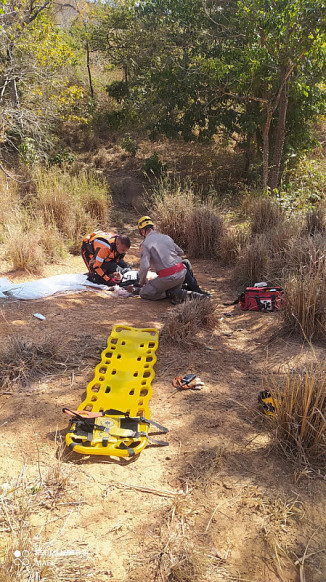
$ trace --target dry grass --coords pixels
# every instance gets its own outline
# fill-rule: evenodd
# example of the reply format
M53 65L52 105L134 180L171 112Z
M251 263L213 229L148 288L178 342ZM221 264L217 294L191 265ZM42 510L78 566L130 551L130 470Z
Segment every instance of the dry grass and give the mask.
M76 480L71 466L63 466L60 455L54 465L48 465L45 475L39 462L37 476L27 475L27 464L25 463L17 479L12 479L0 485L0 527L2 534L3 544L1 548L0 579L7 582L32 582L36 581L59 582L71 581L77 575L79 580L84 581L88 578L83 567L84 558L77 554L64 558L62 552L65 548L60 547L60 535L66 527L67 523L82 501L76 498Z
M48 171L44 171L44 169L39 168L34 175L34 179L36 187L36 195L34 200L34 204L38 209L43 217L46 224L55 224L61 234L67 237L69 237L74 229L74 220L76 208L75 202L73 197L67 177L59 168L54 168Z
M266 219L266 227L263 231L262 221L261 226L255 226L251 229L258 232L251 236L243 239L243 244L238 246L238 253L233 251L236 261L234 272L235 281L242 285L248 285L264 280L272 284L280 284L285 287L284 282L291 273L297 275L299 269L311 270L311 265L318 262L326 250L326 235L314 226L314 235L310 234L300 216L285 216L282 212L275 220L271 220L269 224Z
M42 377L42 379L62 374L70 370L78 369L89 349L89 341L85 340L74 346L68 338L64 341L57 339L49 338L42 343L29 341L19 336L12 336L8 338L8 343L6 351L0 354L0 379L1 389L6 391L26 387L32 382Z
M273 228L277 227L279 223L283 221L283 212L277 203L270 198L262 197L255 201L253 205L252 211L251 230L252 235L260 234L265 233Z
M223 237L225 229L223 220L216 208L212 203L208 203L200 205L197 204L193 210L187 227L187 251L191 257L202 257L206 258L210 257L215 258L221 255L221 241Z
M297 527L297 523L304 517L304 507L301 501L296 498L282 494L275 497L268 497L260 500L259 507L262 519L262 529L263 535L276 570L283 580L283 572L285 567L290 567L292 571L292 563L291 556L293 552L293 547L287 540L290 531L294 532Z
M214 329L217 324L216 306L209 299L195 299L176 306L168 313L161 335L170 341L181 344L190 342L198 332L203 329Z
M263 523L262 528L265 533L268 534L276 530L286 532L289 522L298 519L302 519L304 512L303 504L298 498L292 497L288 497L283 494L273 498L269 497L260 499L260 507L259 507L263 517Z
M226 265L232 265L236 263L238 257L241 252L241 250L247 246L249 238L246 228L238 227L234 228L230 227L224 230L224 234L220 241L220 254L221 264Z
M35 202L42 213L46 223L54 223L62 234L69 238L78 228L78 219L76 225L76 215L81 208L93 220L93 224L103 226L108 223L111 199L107 192L107 186L105 182L99 178L95 172L82 172L76 175L71 175L58 168L53 168L46 171L43 169L38 169L35 173L34 178L36 186L36 198Z
M151 215L161 231L172 237L174 241L192 257L217 258L221 253L221 247L225 230L224 221L217 208L211 201L203 203L196 197L191 184L187 183L183 185L163 180L158 186L153 198L150 202L151 206Z
M306 226L308 235L313 236L319 233L324 235L326 232L326 210L324 206L320 206L308 211L305 218L306 222Z
M195 203L194 191L190 188L184 188L179 184L174 186L166 181L159 183L153 199L150 203L152 206L151 215L161 231L170 236L180 247L185 249L188 241L187 226L189 223L192 209Z
M191 550L184 547L183 546L182 551L179 551L172 561L168 578L168 582L195 582L199 580L202 573L202 566L198 560L198 555Z
M17 210L7 225L3 239L8 257L14 269L23 269L31 272L38 273L44 263L44 258L41 241L42 241L42 234L38 229L26 212Z
M17 184L12 181L9 181L4 174L0 170L0 194L2 202L0 206L0 224L2 227L9 223L12 219L13 214L15 214L17 209L19 206L19 197L17 188ZM1 227L0 232L0 242L3 242L3 230Z
M242 495L238 504L257 515L258 520L257 525L259 529L259 538L264 541L265 548L264 551L265 556L268 549L269 559L269 566L279 573L277 579L283 580L290 580L290 572L286 576L284 568L289 569L293 577L293 562L291 558L294 547L294 535L298 528L298 522L304 519L305 512L303 503L297 496L289 495L282 493L273 493L258 486L250 485L244 487Z
M191 455L191 460L187 462L184 472L185 477L190 484L197 489L205 494L212 489L212 485L219 479L220 471L225 465L227 459L233 451L233 446L228 440L222 445L218 445L211 448L203 448L197 456Z
M269 277L268 274L270 270L270 243L267 235L258 235L253 241L248 243L239 253L236 265L234 271L234 279L240 284L245 286L252 285L260 281L268 281Z
M286 294L282 313L285 329L290 332L295 332L302 336L308 342L319 340L324 341L326 337L326 313L325 309L326 301L326 280L325 276L326 262L325 256L321 256L317 261L311 261L307 267L300 267L299 273L286 278L284 286L286 290Z
M324 367L314 367L310 366L306 371L288 371L283 381L284 385L280 387L280 375L269 377L269 389L276 403L276 413L272 418L272 425L275 442L285 455L301 467L325 467L326 449L326 373Z
M66 171L56 167L48 169L39 167L34 173L35 187L31 188L28 196L20 200L14 183L3 184L3 178L0 184L0 192L3 188L3 195L9 204L1 206L0 215L0 223L3 227L0 242L5 243L7 256L13 268L39 273L45 263L49 261L54 262L61 259L69 251L79 253L83 236L99 227L107 227L111 205L111 198L107 191L107 185L96 173L83 171L75 175L70 175Z
M43 378L67 369L68 356L66 355L63 361L59 361L62 356L62 346L58 340L49 340L45 343L41 344L37 344L26 340L18 336L11 336L8 341L8 347L5 353L0 354L0 381L3 389L13 388L14 386L25 387L32 381L38 378L43 377Z
M198 545L191 534L190 525L195 507L190 495L186 493L175 498L165 517L161 528L160 539L161 547L156 560L155 576L154 578L155 582L197 582L203 579L209 563L207 556L199 550Z
M67 256L67 251L64 239L62 237L56 225L50 223L45 226L43 219L40 219L41 232L42 234L40 241L40 244L44 250L44 253L47 261L51 262L55 262ZM44 263L44 254L43 256L43 265Z
M302 222L300 218L286 217L287 218L279 222L276 226L265 232L269 239L269 244L273 254L280 259L278 266L278 271L281 271L283 264L283 255L286 254L288 248L291 241L298 238L302 230Z
M70 253L76 255L80 254L83 236L96 230L97 224L94 220L90 215L83 207L76 207L74 231L71 231L71 235L67 241L67 245Z
M5 226L4 230L3 241L6 247L6 251L14 269L23 269L30 272L40 272L45 262L54 262L65 256L66 252L64 241L58 229L54 223L45 223L43 217L39 215L35 215L27 209L17 206Z
M78 206L82 206L85 210L97 224L103 226L108 224L110 208L112 203L111 197L108 192L108 187L105 181L94 171L87 171L71 178L71 190L77 202Z
M305 270L312 264L317 264L319 259L326 253L326 236L322 234L318 233L314 236L307 236L304 234L294 236L286 241L285 246L285 250L283 259L284 263L283 268L285 274L292 273L297 274L300 269L304 268Z

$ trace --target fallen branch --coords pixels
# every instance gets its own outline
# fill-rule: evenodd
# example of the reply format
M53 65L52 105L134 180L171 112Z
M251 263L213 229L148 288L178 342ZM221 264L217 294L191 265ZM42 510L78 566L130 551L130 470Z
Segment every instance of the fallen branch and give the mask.
M208 530L214 517L216 512L218 509L220 505L220 502L219 502L212 513L212 514L207 524L205 531L206 534Z
M21 184L26 184L31 182L31 180L24 181L18 180L18 179L14 177L6 171L2 164L0 162L0 170L8 177L14 181Z
M149 488L131 484L126 483L117 481L111 481L111 483L115 486L119 487L119 486L123 487L127 489L131 489L142 492L155 494L161 496L170 497L174 497L178 495L184 495L184 492L179 492L167 491ZM105 495L107 495L109 490L110 489L107 489Z

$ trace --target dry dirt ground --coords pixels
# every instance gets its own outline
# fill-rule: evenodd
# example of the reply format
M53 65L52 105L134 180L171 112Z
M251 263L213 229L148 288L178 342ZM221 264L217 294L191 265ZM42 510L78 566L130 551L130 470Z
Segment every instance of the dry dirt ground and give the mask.
M162 329L166 314L175 308L165 301L153 303L136 298L115 298L107 292L91 291L56 296L34 301L1 300L0 348L5 351L9 336L15 335L32 342L60 341L67 353L66 369L59 364L56 372L22 388L15 386L1 394L1 413L0 482L2 486L0 531L2 563L7 562L1 582L33 580L141 582L245 581L250 582L326 582L325 534L326 530L325 480L299 470L272 448L268 420L258 410L257 395L267 371L302 364L312 358L311 349L295 339L281 336L278 315L241 312L239 306L226 307L222 304L236 297L230 270L213 261L195 260L193 264L200 283L211 292L218 314L218 324L213 332L203 331L187 345L173 345L162 338L157 352L156 375L150 404L152 419L168 427L169 448L147 447L134 462L117 464L101 457L88 458L65 451L60 444L69 424L61 407L76 407L81 401L114 323ZM197 373L206 384L201 392L186 391L172 395L171 378L190 372ZM75 257L63 264L45 267L44 275L85 271L81 258ZM34 278L6 271L5 265L1 274L14 282ZM28 565L14 565L14 559L25 547ZM82 357L74 371L69 366L70 360L78 361L78 349ZM36 312L42 313L47 320L41 321L32 316ZM323 358L323 349L316 347L316 356Z

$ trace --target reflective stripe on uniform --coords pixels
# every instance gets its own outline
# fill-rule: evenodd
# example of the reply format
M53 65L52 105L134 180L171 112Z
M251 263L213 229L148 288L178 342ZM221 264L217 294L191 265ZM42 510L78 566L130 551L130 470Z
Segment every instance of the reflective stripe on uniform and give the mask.
M102 268L103 263L106 261L110 262L111 261L117 262L124 257L124 253L120 255L117 251L115 243L118 235L101 231L96 231L84 238L84 243L88 244L91 246L88 266L91 271L97 274L106 281L110 279L105 273Z

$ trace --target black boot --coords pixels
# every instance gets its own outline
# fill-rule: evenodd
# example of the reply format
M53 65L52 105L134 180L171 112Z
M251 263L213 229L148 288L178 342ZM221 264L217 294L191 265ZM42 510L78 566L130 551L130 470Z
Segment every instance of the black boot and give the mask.
M201 289L198 284L196 277L194 275L191 264L188 260L183 260L182 262L186 268L186 273L183 288L189 291L208 296L208 297L212 296L209 293Z
M167 297L169 298L171 303L174 305L181 303L187 300L188 296L188 292L186 290L182 289L171 289L166 292Z
M208 297L211 297L211 294L209 292L205 291L202 289L197 285L192 289L189 290L192 291L198 294L204 295Z

